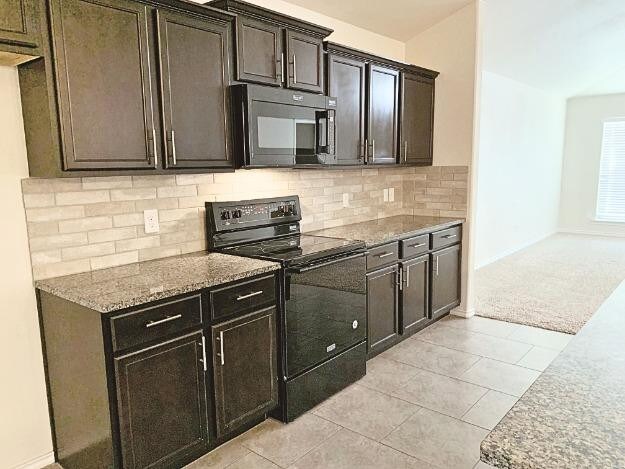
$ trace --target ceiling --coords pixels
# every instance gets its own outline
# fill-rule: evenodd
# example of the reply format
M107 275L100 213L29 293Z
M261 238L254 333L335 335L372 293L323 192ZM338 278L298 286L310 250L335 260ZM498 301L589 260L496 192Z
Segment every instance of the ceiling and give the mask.
M484 69L565 97L625 92L625 0L482 0L481 19Z
M346 22L359 27L405 42L467 5L473 2L473 0L386 0L382 3L378 1L346 0L285 0L288 2Z

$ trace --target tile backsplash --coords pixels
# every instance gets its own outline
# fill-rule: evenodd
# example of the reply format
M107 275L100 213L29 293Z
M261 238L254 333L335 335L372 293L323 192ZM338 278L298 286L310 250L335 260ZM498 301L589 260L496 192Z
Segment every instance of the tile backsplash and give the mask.
M233 173L151 176L91 177L64 179L24 179L22 185L34 279L39 279L81 272L202 250L206 249L205 236L204 205L206 201L248 199L296 194L300 196L303 212L302 229L307 231L401 214L463 216L466 212L468 167L449 167L348 169L344 170L239 170ZM155 234L144 233L143 212L147 209L158 209L160 232ZM394 202L384 201L384 188L394 188ZM349 207L343 207L343 193L349 194Z

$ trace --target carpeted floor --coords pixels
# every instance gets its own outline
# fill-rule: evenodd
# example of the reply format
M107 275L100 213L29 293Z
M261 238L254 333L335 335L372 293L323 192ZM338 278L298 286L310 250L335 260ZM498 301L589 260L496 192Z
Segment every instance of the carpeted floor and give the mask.
M477 270L476 285L476 315L573 334L578 332L603 302L625 277L625 239L562 234L557 234L529 247Z

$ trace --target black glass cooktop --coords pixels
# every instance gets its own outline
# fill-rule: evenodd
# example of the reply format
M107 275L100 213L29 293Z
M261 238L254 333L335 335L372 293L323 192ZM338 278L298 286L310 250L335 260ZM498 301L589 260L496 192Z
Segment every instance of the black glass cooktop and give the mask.
M302 263L364 249L364 242L344 239L307 235L294 235L225 248L222 251L231 254L260 258L288 263Z

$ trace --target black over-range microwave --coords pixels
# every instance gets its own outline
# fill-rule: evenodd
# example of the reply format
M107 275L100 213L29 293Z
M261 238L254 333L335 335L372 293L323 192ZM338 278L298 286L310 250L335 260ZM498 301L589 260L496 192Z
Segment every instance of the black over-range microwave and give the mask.
M231 86L234 112L234 150L241 165L248 167L267 167L305 165L321 165L335 163L335 128L336 98L315 94L275 88L259 85L240 84Z

